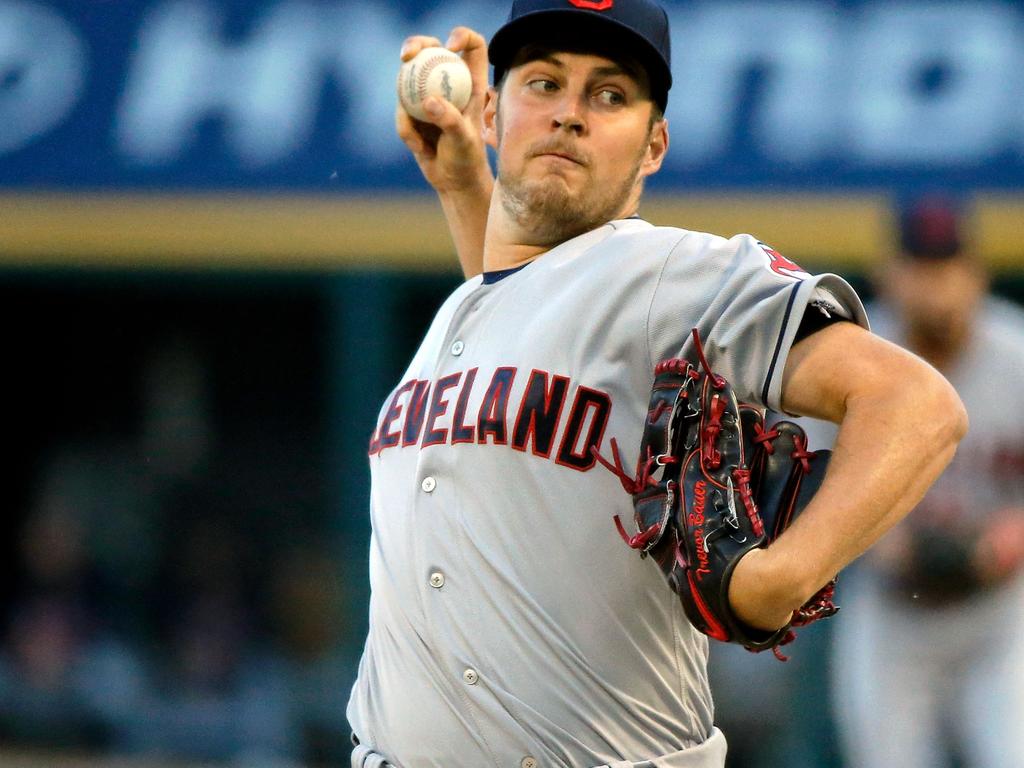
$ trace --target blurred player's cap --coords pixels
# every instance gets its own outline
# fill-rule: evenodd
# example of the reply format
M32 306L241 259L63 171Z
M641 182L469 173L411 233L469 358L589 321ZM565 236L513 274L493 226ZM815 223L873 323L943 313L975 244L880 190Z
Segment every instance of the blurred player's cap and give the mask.
M911 258L934 259L948 259L960 253L963 245L961 235L961 213L957 205L949 199L940 197L927 197L913 201L902 208L899 219L900 243L904 255Z
M665 10L653 0L514 0L507 21L492 37L488 50L490 62L494 65L494 82L499 83L519 50L526 44L549 44L569 50L584 50L602 54L614 59L625 54L636 57L644 66L650 79L652 100L664 111L671 83L669 22Z

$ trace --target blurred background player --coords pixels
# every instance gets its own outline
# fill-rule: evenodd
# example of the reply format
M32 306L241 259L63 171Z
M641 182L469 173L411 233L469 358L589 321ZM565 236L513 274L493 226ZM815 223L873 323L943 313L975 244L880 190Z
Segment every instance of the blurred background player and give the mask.
M915 510L848 574L839 589L844 613L834 624L833 690L839 732L849 768L877 767L932 768L959 765L968 768L1018 768L1024 765L1024 734L1019 727L1024 697L1024 476L1024 312L989 294L986 273L973 252L960 210L949 200L931 197L908 204L899 217L899 250L886 259L876 275L879 302L868 310L873 331L910 349L937 367L954 385L967 407L971 427L953 461Z

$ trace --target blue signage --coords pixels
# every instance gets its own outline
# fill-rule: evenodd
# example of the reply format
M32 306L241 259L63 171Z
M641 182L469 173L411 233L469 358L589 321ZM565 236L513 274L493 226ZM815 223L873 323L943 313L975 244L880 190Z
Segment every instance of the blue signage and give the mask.
M450 0L444 3L337 0L0 0L0 189L19 190L151 188L339 192L425 188L418 172L394 133L395 79L401 42L409 33L429 33L444 39L457 23L491 34L502 22L507 3L490 0ZM667 2L674 31L674 86L667 109L672 143L666 166L651 186L660 190L759 188L780 189L860 189L938 184L1007 190L1024 187L1024 7L994 0L976 2L773 0L686 2Z

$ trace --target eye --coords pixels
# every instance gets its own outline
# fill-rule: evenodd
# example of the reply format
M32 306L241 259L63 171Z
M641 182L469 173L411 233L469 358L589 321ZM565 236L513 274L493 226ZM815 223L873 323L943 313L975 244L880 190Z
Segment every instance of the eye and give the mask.
M619 91L614 89L605 88L600 90L596 95L597 100L603 105L608 106L620 106L626 103L625 95Z
M527 82L527 87L531 90L538 93L550 93L556 91L558 87L557 83L550 79L538 77Z

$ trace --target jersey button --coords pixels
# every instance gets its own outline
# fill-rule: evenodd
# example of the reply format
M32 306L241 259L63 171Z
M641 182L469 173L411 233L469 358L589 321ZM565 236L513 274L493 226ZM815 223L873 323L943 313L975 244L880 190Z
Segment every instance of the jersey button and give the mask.
M478 674L475 670L471 668L467 668L463 673L463 678L466 683L470 685L474 685L478 682L479 678Z
M429 580L430 585L435 588L439 589L443 586L445 582L445 578L443 574L439 572L435 572L430 575Z
M537 768L538 764L537 760L531 756L523 757L520 763L521 768Z
M456 340L451 346L450 350L452 355L457 356L461 355L465 347L464 343L460 340Z
M436 487L436 480L431 476L429 476L424 478L421 484L422 490L427 493L431 493Z

